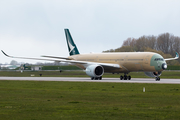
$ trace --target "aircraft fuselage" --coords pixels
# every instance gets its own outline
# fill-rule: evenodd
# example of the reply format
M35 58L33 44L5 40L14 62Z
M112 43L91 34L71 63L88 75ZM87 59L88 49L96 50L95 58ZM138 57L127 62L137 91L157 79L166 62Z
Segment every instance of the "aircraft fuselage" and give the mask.
M104 68L104 72L119 73L127 73L137 71L149 72L153 72L158 71L158 72L163 71L164 68L163 68L166 63L163 57L160 55L156 53L150 52L119 52L115 53L106 53L95 54L93 53L87 54L73 55L68 57L71 59L81 61L95 62L100 63L106 63L119 64L120 66L119 70L118 68L116 69ZM79 67L83 69L87 69L82 65L75 64Z

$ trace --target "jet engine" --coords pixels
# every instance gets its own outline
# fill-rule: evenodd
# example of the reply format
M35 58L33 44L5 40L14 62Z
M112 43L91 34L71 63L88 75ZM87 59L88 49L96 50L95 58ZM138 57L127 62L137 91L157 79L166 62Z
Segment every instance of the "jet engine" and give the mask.
M145 74L146 75L150 77L154 77L152 78L157 77L161 76L161 73L163 72L144 72Z
M91 77L97 78L102 76L104 73L104 68L102 66L98 65L91 65L87 67L86 70L86 74L90 76Z

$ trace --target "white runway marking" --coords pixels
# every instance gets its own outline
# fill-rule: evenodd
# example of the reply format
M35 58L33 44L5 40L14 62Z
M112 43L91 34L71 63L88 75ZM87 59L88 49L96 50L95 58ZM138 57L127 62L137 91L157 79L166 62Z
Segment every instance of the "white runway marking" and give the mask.
M155 79L151 78L133 78L130 80L121 80L118 78L104 78L101 80L91 80L90 78L74 77L0 77L0 80L13 80L30 81L65 81L82 82L112 82L129 83L156 83L165 84L163 83L168 84L180 84L180 79L162 79L159 81L155 81Z

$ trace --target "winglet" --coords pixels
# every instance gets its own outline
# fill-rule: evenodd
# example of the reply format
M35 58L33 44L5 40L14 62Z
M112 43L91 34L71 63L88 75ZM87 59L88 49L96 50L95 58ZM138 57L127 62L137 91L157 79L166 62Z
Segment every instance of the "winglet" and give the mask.
M179 57L179 55L176 51L176 57L174 57L178 59Z
M1 50L4 55L8 57L10 57L10 56L6 54L3 50Z
M179 55L176 51L176 57L174 58L170 58L164 60L166 61L171 60L175 60L179 58Z

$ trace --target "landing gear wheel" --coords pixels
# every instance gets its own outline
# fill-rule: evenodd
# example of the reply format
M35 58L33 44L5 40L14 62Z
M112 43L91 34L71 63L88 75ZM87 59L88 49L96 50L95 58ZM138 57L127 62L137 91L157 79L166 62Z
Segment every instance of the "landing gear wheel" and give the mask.
M127 80L127 75L124 75L124 80Z
M121 80L131 80L131 76L124 75L123 77L121 74L120 79Z
M121 80L123 80L123 76L121 74L120 79Z
M160 81L160 78L158 77L157 76L155 80L157 81Z
M128 76L127 79L130 80L131 80L131 76Z
M100 77L91 77L91 80L102 80L102 76Z

